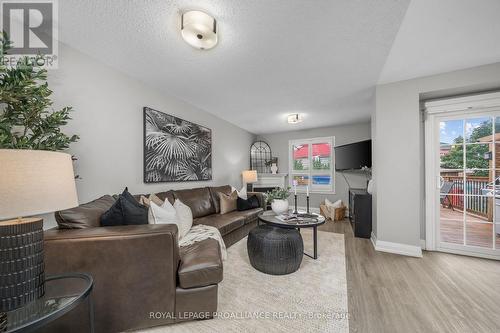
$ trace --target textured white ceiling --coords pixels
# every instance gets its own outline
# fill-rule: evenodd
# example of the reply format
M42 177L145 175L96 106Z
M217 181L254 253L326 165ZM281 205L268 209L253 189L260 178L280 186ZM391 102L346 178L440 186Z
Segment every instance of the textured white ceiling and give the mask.
M222 0L152 0L148 1L92 0L59 0L60 38L63 42L157 88L161 89L256 134L326 126L368 120L373 107L373 91L410 0L254 0L250 1ZM219 23L220 44L210 51L200 51L192 48L181 39L179 28L180 12L189 9L201 9L215 16ZM286 124L286 115L294 112L304 113L304 122L297 125Z
M435 74L482 65L500 61L500 0L412 0L380 77L379 83L386 83Z

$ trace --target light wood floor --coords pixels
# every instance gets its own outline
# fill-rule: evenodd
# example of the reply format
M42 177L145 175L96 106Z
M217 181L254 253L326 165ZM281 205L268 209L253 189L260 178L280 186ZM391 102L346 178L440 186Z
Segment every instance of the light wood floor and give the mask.
M424 252L423 258L413 258L374 251L371 241L367 239L354 238L351 227L347 221L333 222L328 221L320 230L345 234L348 294L350 321L350 332L500 332L500 262L491 260L434 252Z

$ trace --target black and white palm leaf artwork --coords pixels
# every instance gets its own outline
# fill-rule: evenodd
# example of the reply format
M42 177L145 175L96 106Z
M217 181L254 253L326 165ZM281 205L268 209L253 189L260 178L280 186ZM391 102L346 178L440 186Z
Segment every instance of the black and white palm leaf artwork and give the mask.
M145 107L144 112L144 183L192 181L212 180L211 133L210 129L162 112Z

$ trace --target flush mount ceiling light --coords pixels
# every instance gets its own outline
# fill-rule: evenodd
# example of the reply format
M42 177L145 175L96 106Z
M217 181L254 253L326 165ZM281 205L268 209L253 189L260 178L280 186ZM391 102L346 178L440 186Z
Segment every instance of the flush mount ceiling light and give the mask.
M302 117L298 114L289 114L287 118L289 124L294 124L302 122Z
M215 19L209 15L201 11L187 11L181 15L181 33L184 40L189 44L197 49L206 50L213 48L218 43L217 28L217 23Z

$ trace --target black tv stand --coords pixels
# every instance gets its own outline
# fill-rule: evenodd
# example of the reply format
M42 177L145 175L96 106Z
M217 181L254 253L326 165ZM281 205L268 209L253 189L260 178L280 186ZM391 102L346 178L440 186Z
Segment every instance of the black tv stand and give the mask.
M372 196L365 189L353 188L349 188L349 218L355 237L366 238L370 238L372 229Z

